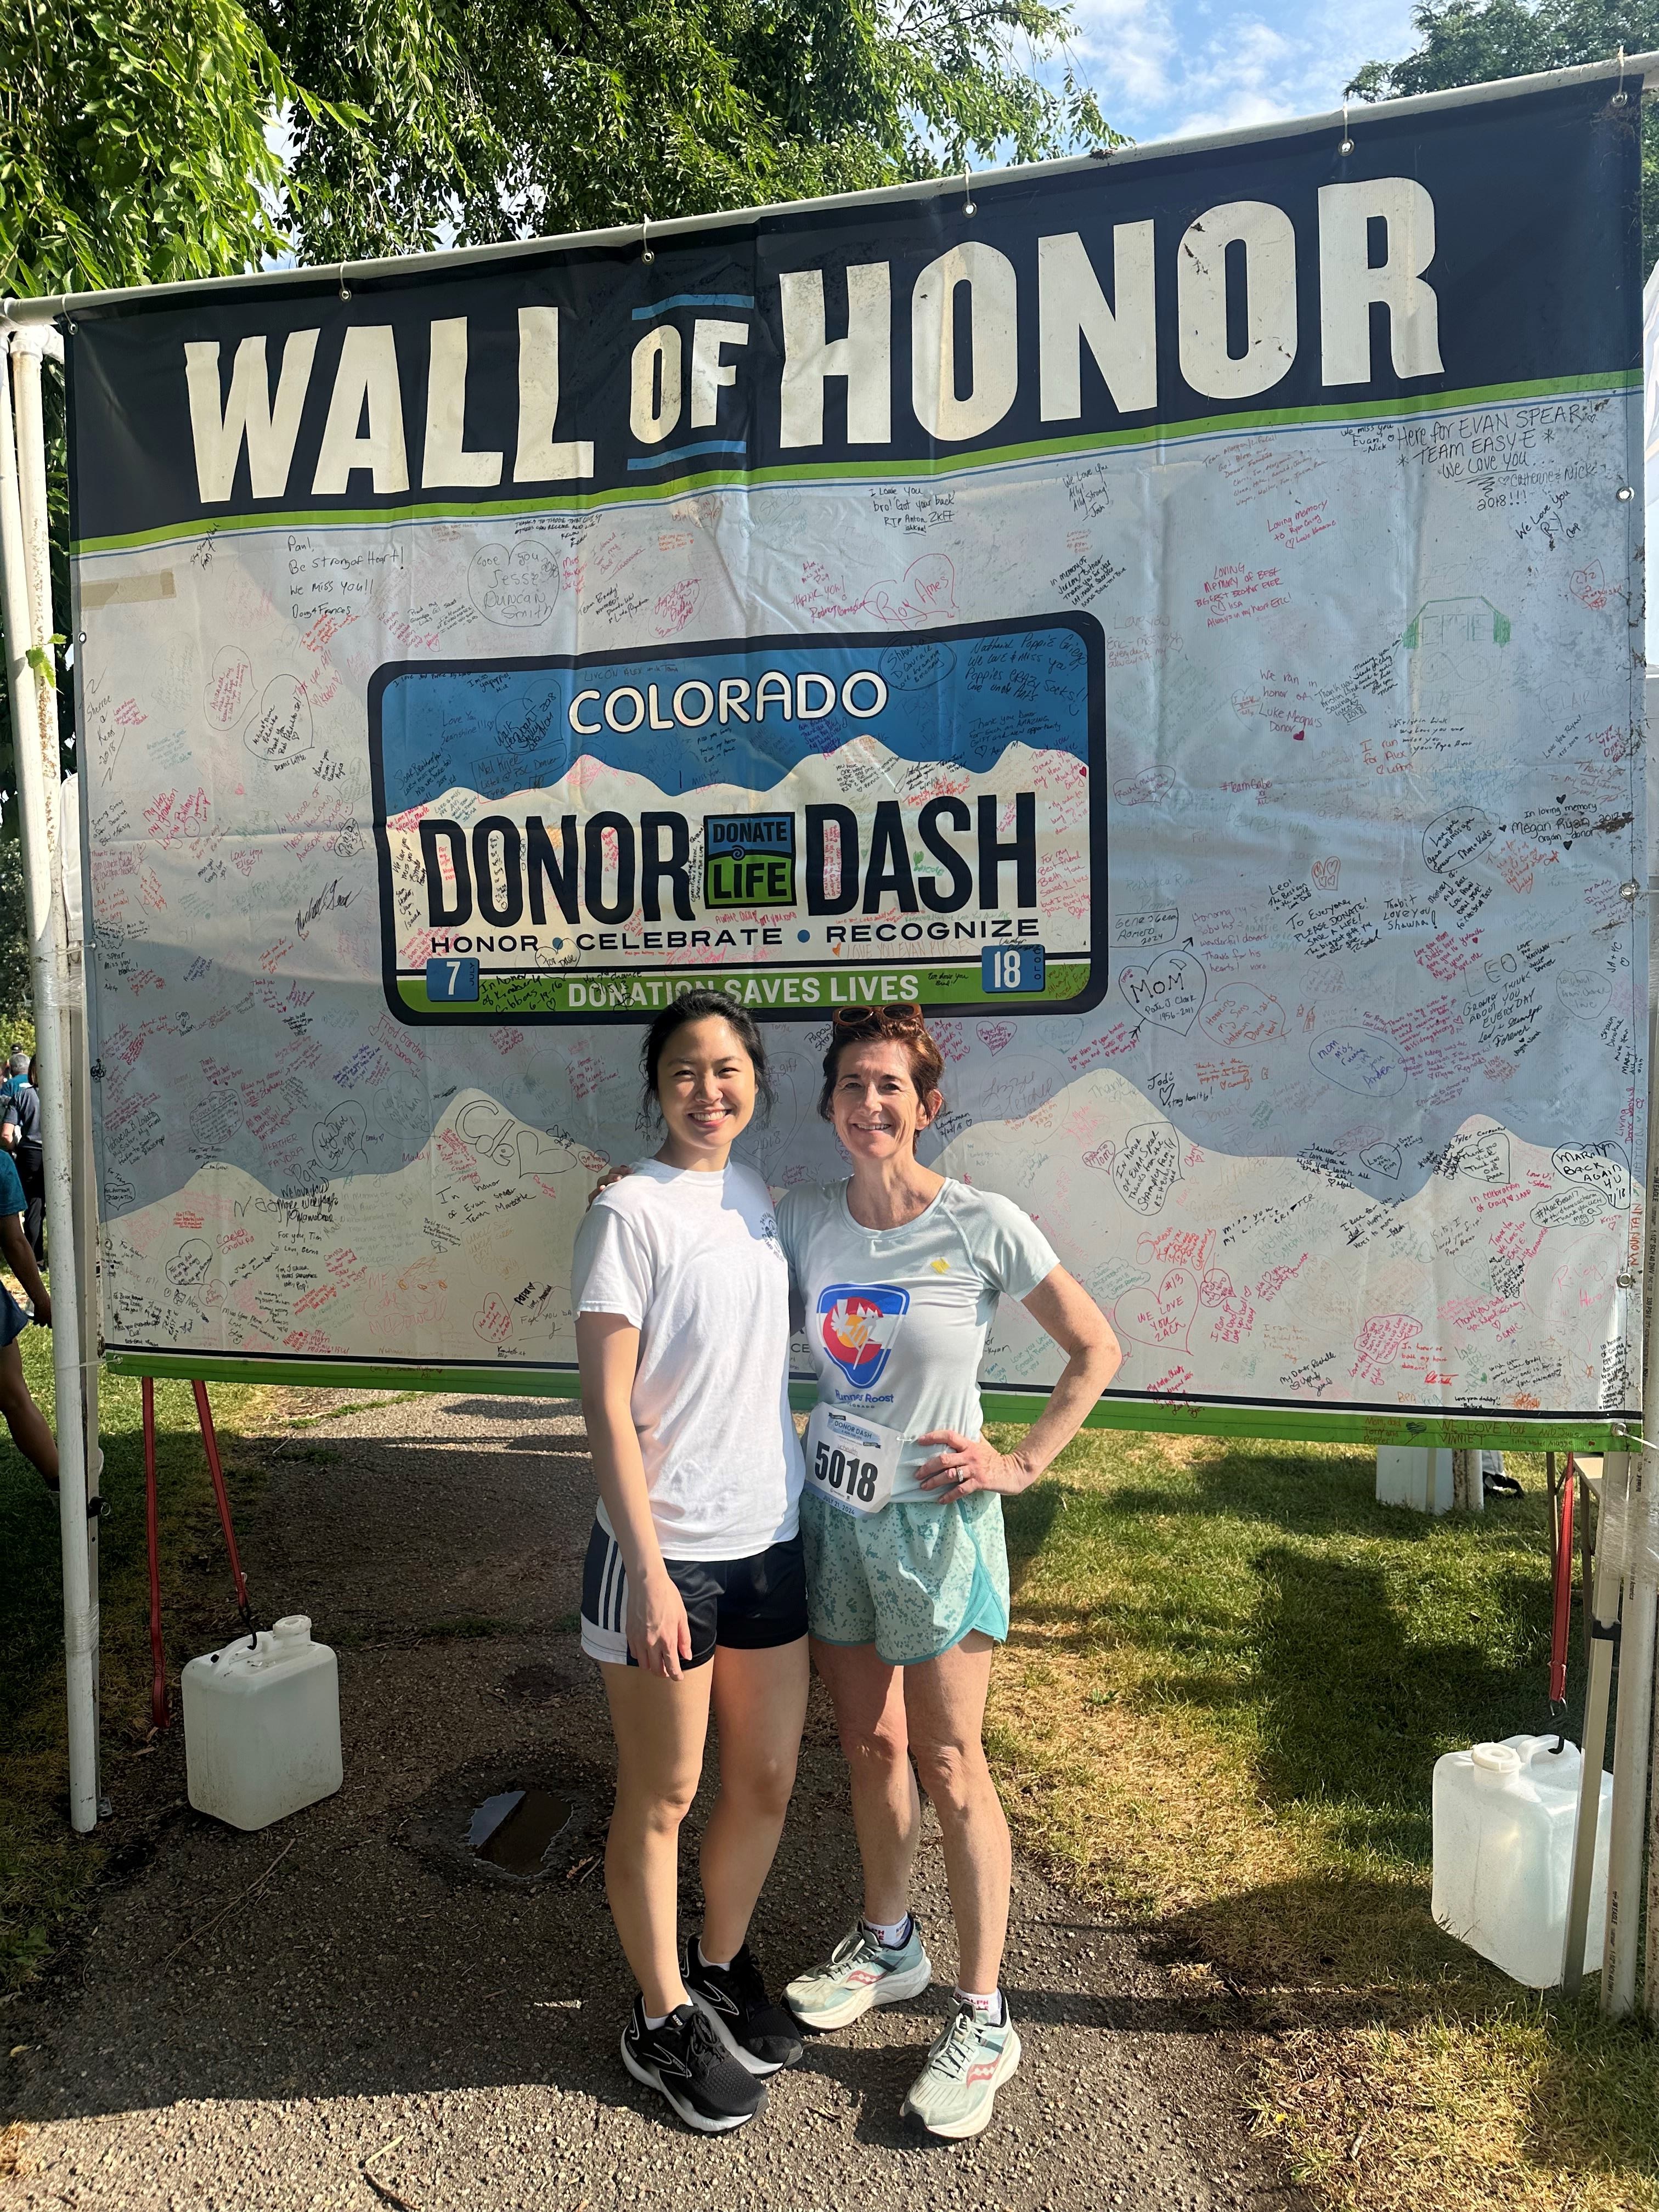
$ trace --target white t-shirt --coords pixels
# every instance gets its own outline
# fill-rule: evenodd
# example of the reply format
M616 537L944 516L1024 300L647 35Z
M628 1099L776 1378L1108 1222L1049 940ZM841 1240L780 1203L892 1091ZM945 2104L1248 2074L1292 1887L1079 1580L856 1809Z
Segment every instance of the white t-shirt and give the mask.
M778 1229L805 1310L805 1333L817 1378L820 1401L862 1415L906 1437L893 1499L942 1502L915 1482L915 1471L941 1448L909 1440L945 1428L975 1437L983 1424L976 1375L1000 1295L1024 1298L1060 1262L1038 1227L1008 1198L949 1179L931 1203L913 1222L894 1230L869 1231L854 1221L847 1204L848 1184L798 1186L783 1194L777 1208Z
M656 1534L665 1559L745 1559L795 1534L805 1468L788 1403L788 1273L766 1183L754 1170L732 1162L721 1172L676 1170L648 1158L595 1200L577 1236L572 1279L574 1312L619 1314L640 1331L640 1356L631 1397Z

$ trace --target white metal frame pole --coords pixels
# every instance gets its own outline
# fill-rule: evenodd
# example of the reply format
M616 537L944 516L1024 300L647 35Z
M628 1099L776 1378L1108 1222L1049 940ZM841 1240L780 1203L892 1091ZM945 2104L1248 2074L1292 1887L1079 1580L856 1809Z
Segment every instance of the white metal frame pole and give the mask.
M1612 2017L1626 2016L1636 2008L1653 1726L1656 1644L1659 1634L1659 1455L1644 1441L1633 1454L1623 1532L1622 1588L1607 1879L1607 1914L1601 1997L1601 2010ZM1655 917L1649 900L1649 1109L1645 1170L1644 1261L1646 1297L1642 1376L1644 1413L1659 1392L1659 1284L1654 1273L1659 1096L1652 1082L1656 1040L1659 1035L1659 967L1653 959Z
M1580 1792L1562 1979L1565 1996L1577 1994L1583 1977L1597 1843L1620 1587L1625 1493L1629 1462L1626 1454L1611 1452L1604 1455L1595 1553L1591 1653L1587 1680Z
M1644 2009L1650 2027L1659 2027L1659 1790L1654 1790L1649 1815L1646 1936L1644 1998ZM1656 1699L1650 1755L1652 1773L1659 1775L1659 1699ZM1656 1504L1656 1519L1649 1524L1650 1537L1659 1533L1659 1503Z
M1659 678L1651 670L1644 677L1643 695L1648 744L1642 756L1646 767L1647 908L1649 927L1649 1058L1650 1109L1643 1273L1644 1292L1647 1302L1644 1382L1644 1419L1659 1387L1659 1270L1655 1240L1659 1218L1659 1110L1653 1099L1656 1054L1659 1053L1659 840L1655 835L1656 792L1653 790L1652 744L1659 716L1653 712ZM1659 1790L1655 1790L1649 1818L1644 2003L1650 2024L1659 2027ZM1647 1522L1649 1577L1655 1572L1655 1537L1659 1535L1659 1499L1654 1500L1654 1517ZM1659 1707L1656 1704L1649 1753L1650 1773L1659 1775ZM1626 1538L1626 1556L1632 1556L1644 1533L1632 1528ZM1658 1471L1659 1463L1645 1445L1637 1455Z
M1644 1447L1632 1455L1625 1526L1623 1587L1609 1836L1607 1923L1601 2003L1603 2013L1621 2017L1634 2010L1643 1893L1643 1861L1647 1827L1648 1767L1652 1717L1656 1625L1659 1607L1653 1566L1659 1487L1659 1461Z
M64 1618L70 1821L76 1832L90 1832L97 1819L97 1726L94 1658L97 1623L90 1593L85 1442L82 1390L82 1336L71 1167L70 1091L64 1057L65 1011L69 990L67 927L57 853L59 771L55 692L28 658L31 647L44 653L49 669L53 651L40 362L43 353L59 350L55 331L39 325L0 331L0 357L10 356L11 378L0 374L0 586L4 594L7 672L12 709L33 989L38 1028L47 1234L54 1265L53 1340Z
M71 1153L75 1191L76 1277L81 1334L87 1352L81 1369L82 1418L87 1460L88 1579L94 1700L100 1719L100 1534L103 1467L99 1409L99 1364L93 1350L101 1342L97 1181L95 1169L85 952L85 927L77 775L61 786L58 855L67 926L70 998L64 1017L64 1063L71 1094ZM100 1758L99 1817L106 1817Z

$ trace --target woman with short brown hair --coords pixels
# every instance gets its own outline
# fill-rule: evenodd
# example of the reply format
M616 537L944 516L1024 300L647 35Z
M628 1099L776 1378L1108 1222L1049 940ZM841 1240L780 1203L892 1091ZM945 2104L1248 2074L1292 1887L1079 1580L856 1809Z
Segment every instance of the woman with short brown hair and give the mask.
M905 2116L937 2136L969 2137L988 2125L996 2088L1017 2067L1021 2046L998 1985L1010 1898L1010 1839L981 1741L992 1654L1008 1631L1008 1576L1000 1499L1028 1488L1075 1434L1118 1367L1121 1352L1106 1320L1030 1219L1007 1198L942 1176L918 1162L915 1140L943 1112L942 1058L917 1006L893 1006L837 1012L819 1103L854 1164L844 1183L793 1188L778 1202L778 1223L820 1389L806 1437L806 1482L801 1504L813 1660L830 1693L848 1766L864 1880L862 1917L828 1962L790 1984L785 1999L803 2025L826 2031L927 1989L932 1970L908 1900L921 1821L917 1776L939 1817L959 1955L953 2012L904 2103ZM1017 1297L1066 1357L1046 1407L1012 1452L999 1453L983 1433L976 1377L990 1321L1001 1295Z

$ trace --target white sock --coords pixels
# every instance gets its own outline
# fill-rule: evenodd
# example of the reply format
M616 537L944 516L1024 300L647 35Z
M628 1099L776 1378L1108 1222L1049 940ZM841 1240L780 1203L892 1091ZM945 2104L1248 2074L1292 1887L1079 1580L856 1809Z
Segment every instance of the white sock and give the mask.
M732 1960L717 1960L710 1959L705 1952L699 1939L696 1948L696 1954L699 1962L705 1967L716 1967L723 1969L730 1966Z
M1000 2026L1005 2017L1005 2008L1000 1988L988 1994L969 1991L958 1986L952 1991L957 2002L969 2004L988 2026Z
M654 2017L648 2014L643 2014L644 2023L648 2031L653 2033L660 2029L665 2023L668 2014Z
M900 1949L908 1942L913 1925L913 1917L908 1911L900 1922L894 1923L878 1923L865 1919L861 1921L862 1927L886 1949Z

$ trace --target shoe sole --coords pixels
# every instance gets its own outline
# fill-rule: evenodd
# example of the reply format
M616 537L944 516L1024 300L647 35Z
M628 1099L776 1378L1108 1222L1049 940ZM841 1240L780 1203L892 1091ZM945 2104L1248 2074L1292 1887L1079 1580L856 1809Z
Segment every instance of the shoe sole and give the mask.
M848 2026L876 2006L902 2002L925 1993L932 1981L932 1965L924 1950L917 1966L848 1994L837 2003L806 2010L799 2006L785 1992L785 2002L799 2024L822 2033Z
M763 2079L799 2062L804 2056L804 2050L798 2051L793 2057L774 2062L759 2058L738 2041L718 2009L696 1990L687 1984L689 1999L708 2021L726 2051L755 2077Z
M908 2096L901 2110L901 2118L912 2127L936 2138L951 2141L970 2139L982 2133L992 2120L995 2092L1016 2072L1020 2061L1022 2047L1017 2031L1012 2031L986 2094L982 2106L960 2122L935 2125L926 2121L912 2105Z
M629 2050L625 2030L620 2046L622 2058L626 2069L635 2081L657 2091L689 2127L702 2134L729 2133L755 2118L764 2109L764 2094L754 2113L717 2118L703 2115L683 2099L662 2080L659 2075L640 2063Z

